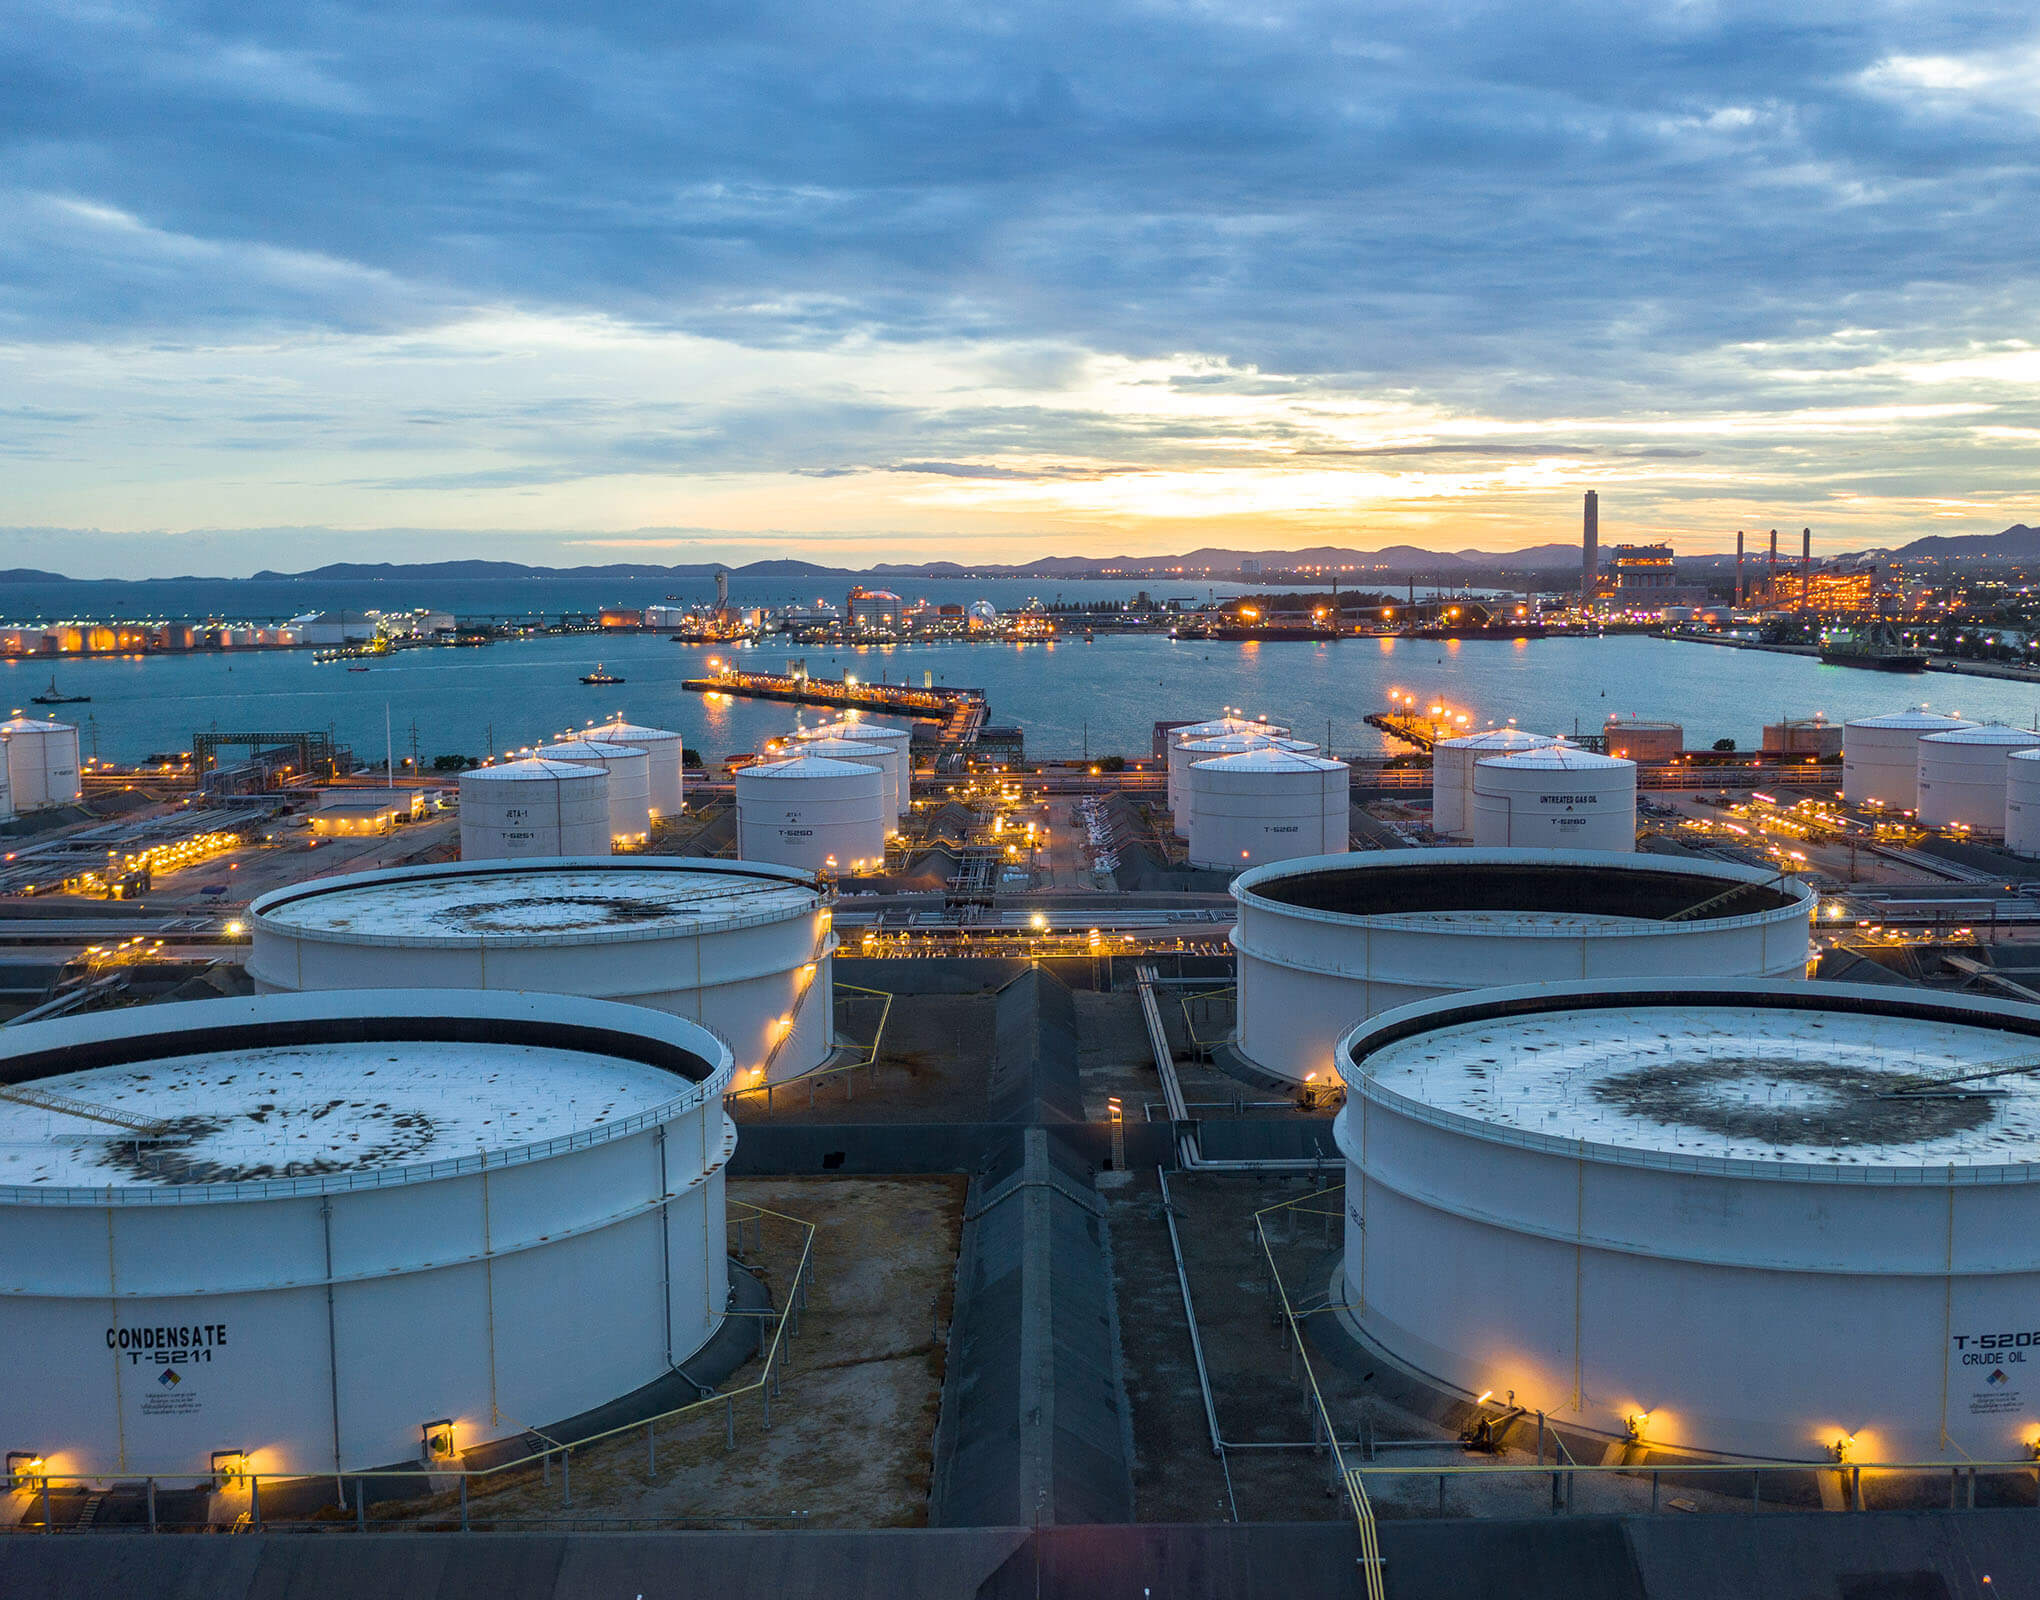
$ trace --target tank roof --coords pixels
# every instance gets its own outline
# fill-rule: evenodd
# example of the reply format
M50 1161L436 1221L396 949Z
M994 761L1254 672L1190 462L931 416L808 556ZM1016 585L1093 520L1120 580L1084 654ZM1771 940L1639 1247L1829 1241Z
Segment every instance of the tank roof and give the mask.
M1194 770L1234 774L1268 773L1273 774L1321 773L1346 769L1345 763L1300 752L1273 748L1264 748L1202 760L1193 764Z
M1943 745L2012 746L2024 749L2040 748L2040 732L2019 729L2000 724L1983 724L1927 735L1922 742Z
M878 768L821 757L803 756L781 761L754 764L739 769L738 778L793 779L878 775Z
M1182 725L1168 730L1167 736L1170 740L1181 743L1194 739L1246 732L1285 735L1290 731L1286 726L1270 722L1228 716L1199 723Z
M592 726L586 730L583 737L608 742L640 739L673 740L683 737L678 732L629 723L619 718L610 722Z
M1905 730L1951 730L1974 725L1966 719L1950 715L1930 712L1924 708L1909 708L1899 712L1851 720L1845 724L1845 728L1875 728Z
M1448 748L1459 750L1502 749L1529 749L1549 747L1562 742L1558 737L1538 734L1514 727L1499 727L1437 741L1433 749Z
M875 736L912 739L911 731L882 723L842 717L813 727L795 730L795 737L804 741L835 737L865 738Z
M1510 770L1553 770L1572 771L1632 768L1637 764L1627 759L1608 756L1567 745L1553 745L1518 752L1480 758L1475 765Z
M857 756L884 755L888 753L885 747L845 738L830 737L819 739L802 741L801 747L804 752L809 752L809 759L827 759L839 756Z
M554 759L580 757L614 758L646 753L638 747L592 739L572 739L539 747L538 754L539 759Z
M540 778L569 779L605 778L604 770L587 764L534 757L529 757L498 765L467 769L459 775L462 783L475 780L521 779L527 780Z
M76 731L75 725L52 721L46 721L24 716L17 716L0 722L0 733Z
M249 913L257 925L292 935L355 942L437 944L582 942L595 938L640 939L709 932L804 914L822 901L822 890L805 874L789 869L675 858L659 863L627 857L563 858L494 866L460 864L359 874L278 890L257 900Z
M1215 754L1238 753L1263 749L1314 751L1320 747L1310 741L1275 735L1251 733L1236 733L1203 740L1180 741L1177 747L1186 752L1207 752Z
M1701 985L1687 992L1605 982L1554 991L1547 986L1487 991L1463 1005L1430 1002L1383 1014L1355 1031L1342 1071L1361 1093L1514 1142L1596 1147L1603 1158L1789 1165L1808 1175L1891 1181L1907 1168L1944 1179L1949 1171L2031 1166L2040 1158L2040 1075L2034 1074L2040 1008L2017 1007L2020 1026L2009 1026L1994 1007L1911 1004L1841 985ZM1918 1081L1959 1078L1959 1092L1910 1093ZM1984 1079L1972 1076L1995 1065L2012 1069Z
M1806 886L1760 869L1626 853L1440 849L1370 852L1363 858L1345 854L1275 863L1243 873L1231 891L1239 901L1257 900L1341 921L1392 917L1400 922L1485 924L1496 930L1548 931L1555 927L1631 929L1646 923L1676 928L1811 908L1813 894Z

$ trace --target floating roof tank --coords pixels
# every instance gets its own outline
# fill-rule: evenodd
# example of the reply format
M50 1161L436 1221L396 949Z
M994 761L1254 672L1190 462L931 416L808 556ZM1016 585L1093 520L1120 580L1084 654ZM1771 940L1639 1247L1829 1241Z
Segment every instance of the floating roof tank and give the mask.
M1411 1001L1493 984L1629 976L1641 981L1688 975L1769 978L1805 976L1815 896L1806 885L1766 869L1645 854L1461 849L1372 851L1254 868L1233 883L1237 1000L1236 1047L1253 1067L1288 1080L1330 1079L1333 1043L1352 1022Z
M1475 759L1472 782L1472 834L1476 846L1631 851L1636 847L1636 763L1563 745L1543 749Z
M721 1100L733 1077L729 1048L700 1025L652 1010L563 997L404 989L154 1005L25 1024L0 1037L0 1227L9 1266L0 1294L0 1340L36 1354L36 1381L10 1385L7 1424L57 1474L206 1476L222 1448L245 1449L251 1473L308 1476L419 1462L424 1424L451 1418L455 1452L582 1415L662 1378L700 1349L723 1322L729 1293L723 1176L736 1136Z
M1917 808L1918 742L1927 735L1976 726L1972 721L1931 712L1922 707L1880 716L1852 720L1845 724L1843 751L1843 797L1849 804L1874 805L1893 811L1911 811Z
M1350 770L1345 763L1281 749L1261 749L1196 761L1188 771L1189 837L1188 858L1191 866L1235 871L1253 864L1345 852L1350 842Z
M1345 1252L1335 1316L1429 1387L1468 1400L1485 1390L1641 1447L1813 1463L2024 1460L2034 1433L2032 1307L2039 1298L2040 1082L2029 1069L2040 1043L2040 1008L1917 990L1739 980L1544 984L1488 990L1407 1006L1364 1022L1337 1049L1349 1096L1334 1131L1347 1163Z
M542 760L570 762L598 768L608 775L609 826L612 843L641 843L648 838L651 814L650 791L651 787L650 756L643 748L587 739L575 739L541 747L535 753Z
M882 865L887 828L882 773L874 766L809 757L745 766L735 775L739 855L745 860L777 862L818 872L849 873Z
M459 778L461 853L463 861L607 854L611 843L608 776L603 767L570 762L526 759L500 765L468 769Z

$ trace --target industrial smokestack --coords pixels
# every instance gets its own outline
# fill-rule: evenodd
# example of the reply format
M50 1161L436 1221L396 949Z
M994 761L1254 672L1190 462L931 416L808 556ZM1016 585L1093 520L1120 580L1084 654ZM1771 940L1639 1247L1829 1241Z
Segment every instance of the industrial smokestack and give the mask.
M1582 579L1581 590L1582 601L1592 601L1598 572L1598 496L1596 491L1586 491L1584 498Z
M1810 584L1810 528L1802 528L1802 552L1800 566L1800 603L1802 609L1811 609Z
M1769 534L1769 543L1766 604L1774 607L1776 599L1777 558L1778 550L1778 532L1774 527Z
M1744 552L1745 536L1743 530L1738 530L1736 535L1735 572L1735 593L1734 604L1736 608L1741 608L1744 603Z

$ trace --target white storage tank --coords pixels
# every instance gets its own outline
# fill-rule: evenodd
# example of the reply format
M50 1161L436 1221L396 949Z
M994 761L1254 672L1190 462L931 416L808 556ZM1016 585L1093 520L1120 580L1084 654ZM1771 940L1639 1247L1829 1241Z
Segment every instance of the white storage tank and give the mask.
M1563 745L1475 760L1472 781L1472 840L1484 847L1633 851L1636 845L1636 763Z
M246 1450L248 1472L307 1476L420 1461L424 1425L451 1418L455 1451L580 1416L668 1375L717 1331L729 1302L723 1175L736 1139L721 1100L733 1077L729 1048L697 1023L642 1008L560 997L398 989L365 994L280 995L132 1008L27 1024L0 1035L0 1203L8 1269L0 1286L0 1339L35 1356L36 1381L9 1385L7 1425L58 1474L206 1475L218 1450Z
M2040 747L2040 733L1994 724L1925 735L1917 745L1917 821L1926 827L1956 827L1995 834L2005 831L2009 756L2015 752Z
M463 861L608 854L611 836L607 773L602 767L570 762L524 759L500 765L469 769L459 776L461 852Z
M2040 1008L1944 994L1843 984L1624 981L1501 989L1421 1003L1370 1019L1338 1048L1349 1096L1334 1128L1347 1168L1341 1322L1444 1393L1505 1396L1559 1424L1650 1447L1799 1462L2023 1461L2040 1422L2033 1306L2040 1301L2040 1081L2028 1070L2040 1043ZM1937 1080L1960 1080L1961 1093L1932 1093Z
M629 723L618 716L613 721L588 728L581 737L595 742L636 747L645 751L648 758L649 806L653 819L677 817L684 808L684 757L683 736L676 732Z
M1472 832L1472 790L1474 762L1484 757L1550 748L1562 742L1558 739L1512 727L1501 727L1435 742L1432 753L1432 828L1439 836L1464 837Z
M1250 865L1344 852L1350 841L1350 770L1345 763L1281 749L1261 749L1197 761L1188 772L1188 858L1191 866L1235 871Z
M398 987L554 992L652 1007L700 1022L734 1047L739 1085L798 1076L827 1060L833 1041L831 970L836 943L827 892L809 873L765 864L635 855L534 861L412 866L315 880L262 895L250 906L248 973L258 993Z
M1255 733L1235 733L1194 740L1169 740L1165 756L1166 785L1165 796L1176 837L1188 837L1189 794L1187 777L1190 767L1198 761L1261 749L1275 749L1315 755L1319 749L1316 744L1279 735Z
M872 767L880 772L882 815L888 819L887 833L896 831L890 824L900 813L898 786L898 752L885 746L846 738L800 739L793 751L802 758L831 760Z
M2018 854L2031 856L2040 855L2040 749L2010 752L2007 761L2005 844L2007 849Z
M1355 1021L1412 1001L1487 985L1631 976L1645 981L1686 975L1762 978L1805 977L1815 896L1804 884L1764 869L1635 853L1537 852L1461 848L1369 852L1255 868L1235 880L1236 1047L1251 1065L1285 1080L1330 1079L1334 1042Z
M1894 811L1913 811L1917 806L1918 742L1926 736L1976 726L1972 721L1931 712L1921 707L1890 714L1848 721L1844 727L1843 758L1843 798L1850 804L1875 806Z
M575 739L541 747L535 753L538 759L587 765L606 772L608 780L609 827L612 845L643 843L649 836L651 812L650 756L643 748L587 739Z
M883 748L889 752L895 792L894 814L902 818L912 810L912 730L855 718L845 717L814 727L796 730L794 737L802 741L842 739Z
M875 766L808 757L746 766L736 774L738 853L744 860L774 862L818 872L847 873L868 870L882 864L889 818L884 809L883 776Z
M1677 761L1684 753L1684 727L1678 722L1617 714L1606 719L1602 731L1607 754L1641 763L1665 764Z
M72 725L17 716L0 723L0 741L4 741L9 802L16 813L76 802L82 795L78 729Z

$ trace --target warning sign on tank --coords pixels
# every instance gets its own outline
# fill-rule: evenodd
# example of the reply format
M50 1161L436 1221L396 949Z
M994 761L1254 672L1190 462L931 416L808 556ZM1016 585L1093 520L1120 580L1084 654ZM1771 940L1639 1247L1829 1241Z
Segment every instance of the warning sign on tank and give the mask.
M1950 1359L1968 1396L1968 1414L1981 1417L2022 1411L2022 1392L2025 1369L2035 1348L2040 1346L2040 1330L1952 1335Z

